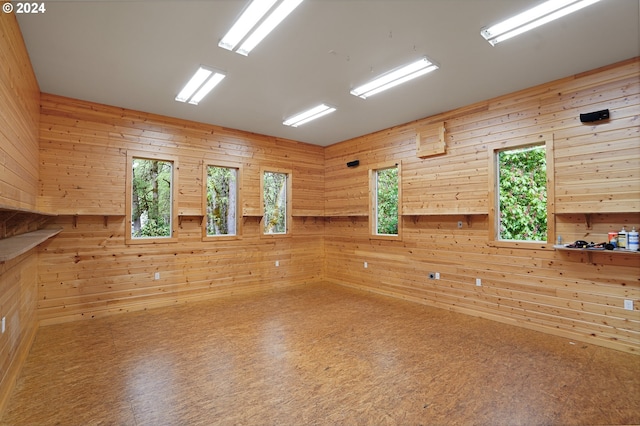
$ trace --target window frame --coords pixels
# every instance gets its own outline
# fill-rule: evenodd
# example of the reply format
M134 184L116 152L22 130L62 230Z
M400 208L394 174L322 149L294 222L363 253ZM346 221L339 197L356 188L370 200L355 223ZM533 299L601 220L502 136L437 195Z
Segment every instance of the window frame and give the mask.
M173 243L178 241L178 184L179 166L177 157L170 155L153 153L138 151L127 151L127 155L125 201L126 217L125 244L129 245L138 244L156 244ZM170 226L171 230L171 235L166 237L133 237L131 230L132 223L133 167L133 163L134 159L152 160L168 162L172 164L171 187L171 222Z
M202 241L212 241L235 240L240 239L242 235L242 213L241 209L242 203L242 168L241 164L229 162L203 160L203 177L202 184L203 189L202 196ZM236 215L235 219L236 225L236 233L232 235L207 235L207 203L208 187L207 183L208 177L208 167L216 167L234 169L236 170Z
M553 134L544 134L536 136L516 138L512 140L491 144L488 148L489 165L488 169L489 179L489 188L488 199L490 204L488 217L489 245L497 247L510 248L539 249L552 250L555 239L555 188L554 176L555 172L554 161L554 139ZM530 147L532 146L544 146L546 153L547 218L547 241L530 241L502 240L499 236L499 221L500 217L499 210L499 155L501 151Z
M369 170L369 239L382 240L402 241L402 172L401 161L391 161L372 165ZM398 172L398 234L377 234L377 172L384 169L397 168Z
M292 183L293 177L291 169L275 167L261 167L260 172L260 195L261 199L260 206L261 225L260 230L260 234L262 238L283 238L290 237L292 233L293 218L292 211ZM285 205L286 211L286 229L285 233L268 234L264 232L265 212L264 185L264 177L266 172L273 173L286 174L286 201Z

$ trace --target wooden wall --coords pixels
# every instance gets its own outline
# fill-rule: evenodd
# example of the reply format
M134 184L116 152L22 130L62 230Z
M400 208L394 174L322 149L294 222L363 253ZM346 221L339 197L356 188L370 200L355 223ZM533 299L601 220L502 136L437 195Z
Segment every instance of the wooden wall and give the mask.
M325 148L325 192L327 220L325 238L325 277L332 282L347 285L627 351L640 353L640 254L594 254L554 251L551 245L543 249L500 248L488 244L489 180L488 166L490 148L509 141L553 134L554 140L556 233L566 241L581 239L597 242L606 241L608 231L640 226L640 59L635 59L543 85L340 143ZM390 161L402 162L403 241L370 240L368 232L368 169L375 164ZM446 154L421 159L416 157L416 129L442 121L446 122ZM611 120L596 124L582 124L578 114L609 108ZM623 310L624 299L634 300L634 311ZM361 160L358 168L346 168L346 161ZM440 280L428 279L429 272L440 272ZM476 286L476 278L482 279L482 286Z
M54 96L42 94L40 127L41 197L42 209L60 214L53 223L65 230L40 251L38 309L42 324L94 317L118 312L143 309L240 292L307 283L323 279L323 194L324 186L323 149L316 146ZM170 155L178 160L178 195L179 226L177 242L150 245L124 244L126 154L128 150ZM242 165L242 231L240 240L202 241L201 231L203 162L214 164L218 161ZM260 167L286 168L292 171L292 208L294 217L291 236L268 238L261 235L260 204ZM156 271L160 273L160 280L154 280Z
M0 206L34 209L37 207L38 181L38 150L39 88L18 26L14 15L2 13L0 21L0 100Z
M38 142L39 90L18 25L13 14L1 13L0 18L0 230L0 239L14 230L7 230L6 222L15 215L10 209L33 210L37 208L38 182ZM29 350L37 328L36 298L37 294L37 250L32 250L8 262L0 262L0 317L6 318L6 331L0 335L0 414L13 387L24 359Z

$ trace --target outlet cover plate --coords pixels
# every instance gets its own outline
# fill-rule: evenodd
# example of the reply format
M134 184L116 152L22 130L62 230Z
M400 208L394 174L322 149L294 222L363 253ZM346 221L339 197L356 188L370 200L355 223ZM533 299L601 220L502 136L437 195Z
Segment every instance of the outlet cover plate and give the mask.
M624 299L624 309L627 310L634 310L634 305L633 300Z

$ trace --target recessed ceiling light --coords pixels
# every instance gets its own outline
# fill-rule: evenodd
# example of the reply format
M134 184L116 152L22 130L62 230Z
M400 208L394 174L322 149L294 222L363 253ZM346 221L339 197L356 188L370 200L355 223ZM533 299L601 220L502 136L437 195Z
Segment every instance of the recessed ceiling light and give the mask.
M283 20L304 0L282 0L274 9L273 6L279 0L253 0L219 43L218 46L232 51L244 40L236 52L245 56L256 46ZM274 10L264 19L263 19L272 8Z
M542 25L596 3L601 0L549 0L537 6L505 20L495 25L481 30L481 35L493 46L501 42L533 29Z
M426 57L421 59L392 71L384 74L377 78L352 90L351 94L365 99L371 96L428 73L440 68L431 62Z
M188 102L191 104L197 105L225 76L225 74L208 69L204 67L200 67L193 76L176 97L175 100L181 102Z
M289 118L284 121L283 124L289 126L293 127L297 127L335 111L336 111L336 107L332 107L325 104L321 104L304 112L300 113Z

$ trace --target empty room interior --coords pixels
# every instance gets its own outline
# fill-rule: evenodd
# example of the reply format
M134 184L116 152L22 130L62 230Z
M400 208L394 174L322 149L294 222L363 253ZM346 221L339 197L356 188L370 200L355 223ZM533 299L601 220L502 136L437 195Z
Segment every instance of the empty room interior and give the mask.
M4 2L0 20L0 425L207 425L211 424L346 425L547 425L640 424L640 15L638 0L347 0L281 0Z

